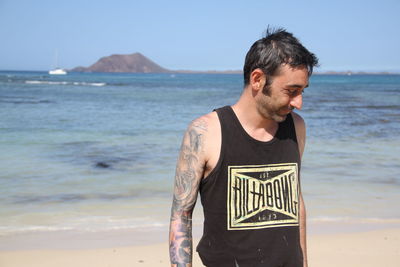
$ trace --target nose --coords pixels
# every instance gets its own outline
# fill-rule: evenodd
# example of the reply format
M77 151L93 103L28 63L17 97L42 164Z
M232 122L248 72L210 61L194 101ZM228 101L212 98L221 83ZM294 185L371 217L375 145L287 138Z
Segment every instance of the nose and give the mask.
M302 94L300 94L296 96L291 99L290 104L290 106L293 108L297 108L295 109L301 110L302 106Z

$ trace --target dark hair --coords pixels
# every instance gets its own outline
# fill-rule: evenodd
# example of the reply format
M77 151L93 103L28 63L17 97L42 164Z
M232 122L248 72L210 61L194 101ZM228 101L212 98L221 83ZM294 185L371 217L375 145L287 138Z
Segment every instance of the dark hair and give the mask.
M271 77L277 74L281 65L284 64L288 64L292 67L296 67L303 66L307 67L309 75L311 75L314 66L318 66L318 59L314 54L310 52L300 43L298 39L284 29L280 28L275 30L268 27L265 37L255 42L251 47L246 56L243 70L244 76L244 82L245 86L249 84L251 72L258 68L262 70L264 74ZM272 83L271 79L268 79L266 85Z

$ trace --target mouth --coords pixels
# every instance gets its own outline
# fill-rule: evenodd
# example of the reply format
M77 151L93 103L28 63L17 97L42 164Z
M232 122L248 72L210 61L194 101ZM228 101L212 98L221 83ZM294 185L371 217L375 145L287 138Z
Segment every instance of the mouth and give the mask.
M292 112L294 108L289 108L287 109L280 110L282 111L278 113L280 114L278 115L282 116L286 116Z

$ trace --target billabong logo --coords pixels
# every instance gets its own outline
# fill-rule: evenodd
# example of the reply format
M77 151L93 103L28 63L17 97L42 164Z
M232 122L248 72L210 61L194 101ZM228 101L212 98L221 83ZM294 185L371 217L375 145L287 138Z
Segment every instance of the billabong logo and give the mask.
M298 184L298 172L297 163L289 163L285 164L258 165L246 166L228 166L228 197L227 201L228 230L234 230L253 229L284 226L298 226L298 220L299 189Z

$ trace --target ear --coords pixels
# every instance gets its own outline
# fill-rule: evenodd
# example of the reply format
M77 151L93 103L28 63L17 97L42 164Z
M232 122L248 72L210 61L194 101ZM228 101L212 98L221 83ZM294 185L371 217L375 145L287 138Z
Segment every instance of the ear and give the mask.
M258 91L263 89L266 81L266 77L262 70L258 68L254 70L253 70L251 74L250 75L250 84L252 89Z

